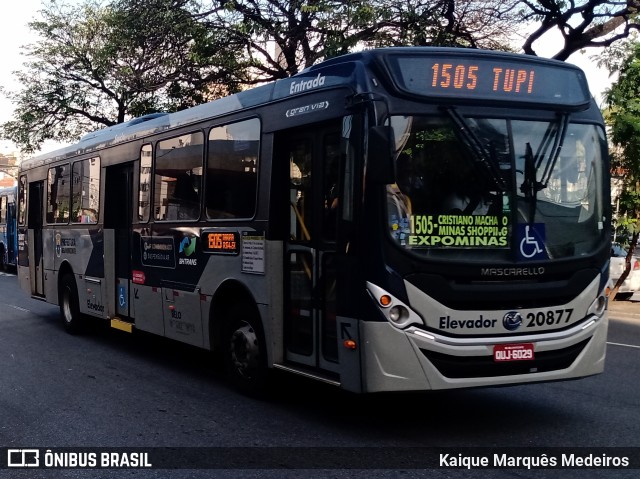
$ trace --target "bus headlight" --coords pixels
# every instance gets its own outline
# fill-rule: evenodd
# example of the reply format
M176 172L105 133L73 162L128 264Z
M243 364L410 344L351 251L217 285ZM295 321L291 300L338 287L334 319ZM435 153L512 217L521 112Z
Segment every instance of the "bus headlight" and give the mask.
M412 324L425 325L421 317L401 301L381 288L371 283L367 282L367 290L375 301L379 309L392 325L402 330Z

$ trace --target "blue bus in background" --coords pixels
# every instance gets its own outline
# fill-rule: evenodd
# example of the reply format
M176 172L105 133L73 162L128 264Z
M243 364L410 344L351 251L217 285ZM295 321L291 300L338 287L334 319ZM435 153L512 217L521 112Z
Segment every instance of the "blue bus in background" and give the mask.
M11 270L15 271L17 258L17 242L16 209L17 186L11 187L0 188L0 266L5 270Z

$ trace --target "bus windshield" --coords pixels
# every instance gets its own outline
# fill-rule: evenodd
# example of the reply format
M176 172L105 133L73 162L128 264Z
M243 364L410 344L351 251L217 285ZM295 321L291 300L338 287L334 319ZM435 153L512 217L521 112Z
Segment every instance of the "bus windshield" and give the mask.
M592 124L572 123L567 115L560 115L551 121L527 120L477 116L463 117L450 108L440 116L394 116L389 119L396 141L396 183L387 186L387 215L390 234L400 248L425 257L468 260L542 260L589 255L600 245L603 233L603 162L606 157L606 145L602 129Z

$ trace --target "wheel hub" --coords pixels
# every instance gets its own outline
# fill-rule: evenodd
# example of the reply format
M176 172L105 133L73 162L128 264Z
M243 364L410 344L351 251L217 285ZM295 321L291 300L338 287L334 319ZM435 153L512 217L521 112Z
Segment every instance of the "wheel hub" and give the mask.
M246 377L250 377L252 371L256 370L259 366L259 358L260 352L258 338L254 330L250 325L245 323L233 332L231 339L230 349L232 362L239 374Z

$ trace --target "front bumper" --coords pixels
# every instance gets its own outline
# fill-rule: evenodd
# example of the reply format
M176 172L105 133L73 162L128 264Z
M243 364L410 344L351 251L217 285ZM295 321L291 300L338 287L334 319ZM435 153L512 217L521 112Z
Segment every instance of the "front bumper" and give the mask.
M363 355L363 389L367 392L422 390L435 390L461 388L517 384L578 378L601 373L604 369L608 320L606 311L604 316L592 321L590 317L568 330L526 336L512 337L454 338L435 334L415 328L400 330L388 323L380 322L361 322L361 343L366 344ZM536 360L530 361L515 361L508 364L493 362L493 347L497 344L534 343Z

